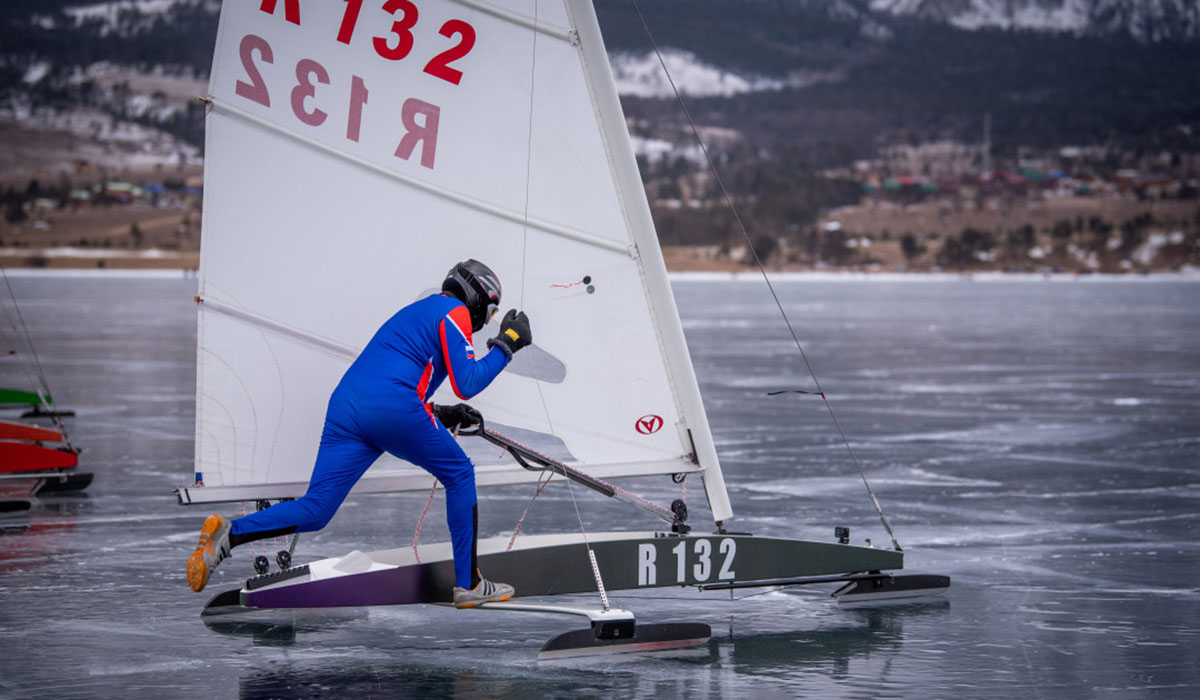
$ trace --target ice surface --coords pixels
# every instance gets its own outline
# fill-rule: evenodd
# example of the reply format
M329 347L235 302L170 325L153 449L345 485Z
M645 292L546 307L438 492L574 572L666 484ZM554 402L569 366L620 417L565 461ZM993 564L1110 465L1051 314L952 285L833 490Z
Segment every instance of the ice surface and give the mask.
M921 697L1190 698L1200 694L1200 673L1188 651L1200 640L1200 593L1191 574L1200 569L1200 324L1196 282L1157 279L1108 282L830 278L782 280L777 288L862 465L905 548L908 570L951 575L955 584L940 602L842 611L827 598L833 587L710 594L675 589L609 593L615 603L649 622L700 620L713 626L714 638L695 655L534 663L542 642L574 626L570 620L431 607L258 614L200 619L202 603L251 574L252 557L287 547L284 538L239 547L199 596L184 585L183 566L207 511L177 506L170 488L193 477L196 280L170 275L8 273L57 402L79 414L68 425L96 479L84 496L37 500L31 513L0 518L0 636L0 697L543 697ZM673 283L735 508L732 530L833 541L834 525L850 526L853 543L889 544L823 402L812 396L765 397L764 387L811 382L762 284L686 278ZM301 536L296 562L408 545L427 493L350 497L325 531ZM554 481L531 506L522 533L577 531L574 502L588 530L655 527L634 510ZM480 535L507 537L531 499L532 487L503 487L480 494ZM680 486L660 478L620 484L662 503L685 496ZM423 545L447 539L440 493L423 524ZM702 528L708 516L698 482L689 477L686 495L693 523ZM0 363L0 387L25 382L20 365ZM594 607L594 595L556 601Z

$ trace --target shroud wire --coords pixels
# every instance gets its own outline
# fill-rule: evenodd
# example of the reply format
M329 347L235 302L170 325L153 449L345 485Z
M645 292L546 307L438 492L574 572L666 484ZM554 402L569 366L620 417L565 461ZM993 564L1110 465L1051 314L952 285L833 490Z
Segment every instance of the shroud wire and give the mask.
M868 492L871 501L892 541L895 551L903 551L887 518L866 477L863 469L831 405L822 388L811 363L758 255L729 193L721 178L707 149L699 135L696 125L668 69L639 6L637 0L630 0L667 78L675 97L686 117L694 137L700 148L740 232L745 239L755 262L804 361L819 394L822 398L832 420Z

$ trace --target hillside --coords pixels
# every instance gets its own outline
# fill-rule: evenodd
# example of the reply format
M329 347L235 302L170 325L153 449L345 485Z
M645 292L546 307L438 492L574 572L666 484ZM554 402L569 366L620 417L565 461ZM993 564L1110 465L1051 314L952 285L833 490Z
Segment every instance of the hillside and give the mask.
M1109 36L1127 36L1139 41L1190 40L1200 36L1200 4L1195 0L870 0L870 9L897 15L909 15L932 21L945 22L964 29L986 27L1072 33L1078 35Z
M980 197L1017 214L1007 225L1054 227L1034 216L1048 192L1145 198L1145 182L1170 182L1153 195L1191 202L1200 176L1200 43L1196 35L1198 0L642 0L640 10L754 236L776 240L778 250L813 250L804 260L823 261L821 251L841 244L821 231L833 209L875 201L954 208ZM4 208L29 205L24 195L33 179L60 192L113 179L182 183L202 163L203 108L190 97L204 93L220 3L216 0L12 0L0 6L0 172L7 187ZM738 239L633 3L628 0L595 0L661 234L666 243L737 248ZM868 255L835 255L843 264L866 263ZM1026 172L1037 173L1036 187L1025 184ZM991 235L1003 242L1007 232L996 228ZM857 233L883 237L883 229Z

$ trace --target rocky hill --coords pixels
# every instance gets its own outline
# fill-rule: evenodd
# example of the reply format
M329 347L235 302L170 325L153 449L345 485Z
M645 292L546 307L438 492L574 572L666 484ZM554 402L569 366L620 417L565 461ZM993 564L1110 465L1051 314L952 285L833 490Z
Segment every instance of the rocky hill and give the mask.
M1170 197L1195 197L1200 156L1200 0L639 0L595 0L662 236L670 243L726 246L736 234L716 201L713 182L651 43L652 37L699 126L706 146L721 162L723 176L757 235L794 244L821 234L814 228L832 208L857 205L868 187L898 182L878 195L908 204L951 192L984 192L983 197L1027 197L1048 187L1009 190L979 183L1008 182L1025 170L1059 174L1054 191L1081 191L1101 182L1114 194L1145 191L1138 182L1170 181ZM0 5L0 175L7 186L24 191L30 178L58 181L84 163L94 176L199 167L203 138L202 106L190 98L205 92L220 0L8 0ZM946 149L959 154L951 181L938 174Z
M874 11L902 16L907 15L951 24L964 29L976 29L984 27L1070 33L1077 35L1110 36L1128 36L1138 41L1193 40L1200 36L1200 3L1195 0L870 0L869 7Z

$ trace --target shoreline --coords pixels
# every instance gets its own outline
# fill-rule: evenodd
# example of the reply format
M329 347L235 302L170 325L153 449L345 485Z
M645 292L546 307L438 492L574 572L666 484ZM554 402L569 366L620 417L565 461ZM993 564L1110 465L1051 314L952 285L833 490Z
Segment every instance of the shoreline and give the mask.
M24 248L0 247L0 266L6 274L14 276L198 278L200 251L155 248L132 249L104 249L70 246L44 248ZM925 281L948 280L991 281L1066 281L1171 280L1200 281L1200 267L1185 264L1176 270L1166 269L1124 272L1074 271L1007 271L997 268L982 268L975 270L893 270L876 267L871 269L826 267L821 269L793 265L768 267L766 273L771 281ZM671 281L706 281L761 282L764 273L757 268L728 261L718 261L680 256L677 248L670 249L665 261Z
M0 267L9 272L22 271L81 275L89 273L134 273L141 271L197 276L201 256L198 250L152 247L135 249L85 247L68 245L39 248L0 246ZM1174 269L1166 264L1156 269L1123 271L1079 269L1052 271L1048 268L1006 271L999 266L964 270L937 270L925 268L898 269L881 266L824 266L818 269L805 265L768 265L766 272L771 279L888 280L923 279L1028 280L1051 279L1188 279L1200 277L1200 267L1185 263ZM715 260L681 254L688 248L667 246L663 249L668 274L672 279L721 280L761 279L763 274L757 267L726 260Z
M771 282L942 282L946 281L987 282L1159 282L1167 281L1200 282L1200 269L1190 269L1176 272L1166 271L1134 274L1098 273L1083 274L1071 273L1010 273L999 271L957 272L905 272L823 271L784 270L766 272ZM181 267L128 268L66 267L10 267L3 265L3 274L8 277L27 278L199 279L198 269ZM673 282L711 282L762 283L763 275L757 271L718 272L699 270L668 270L668 279Z

